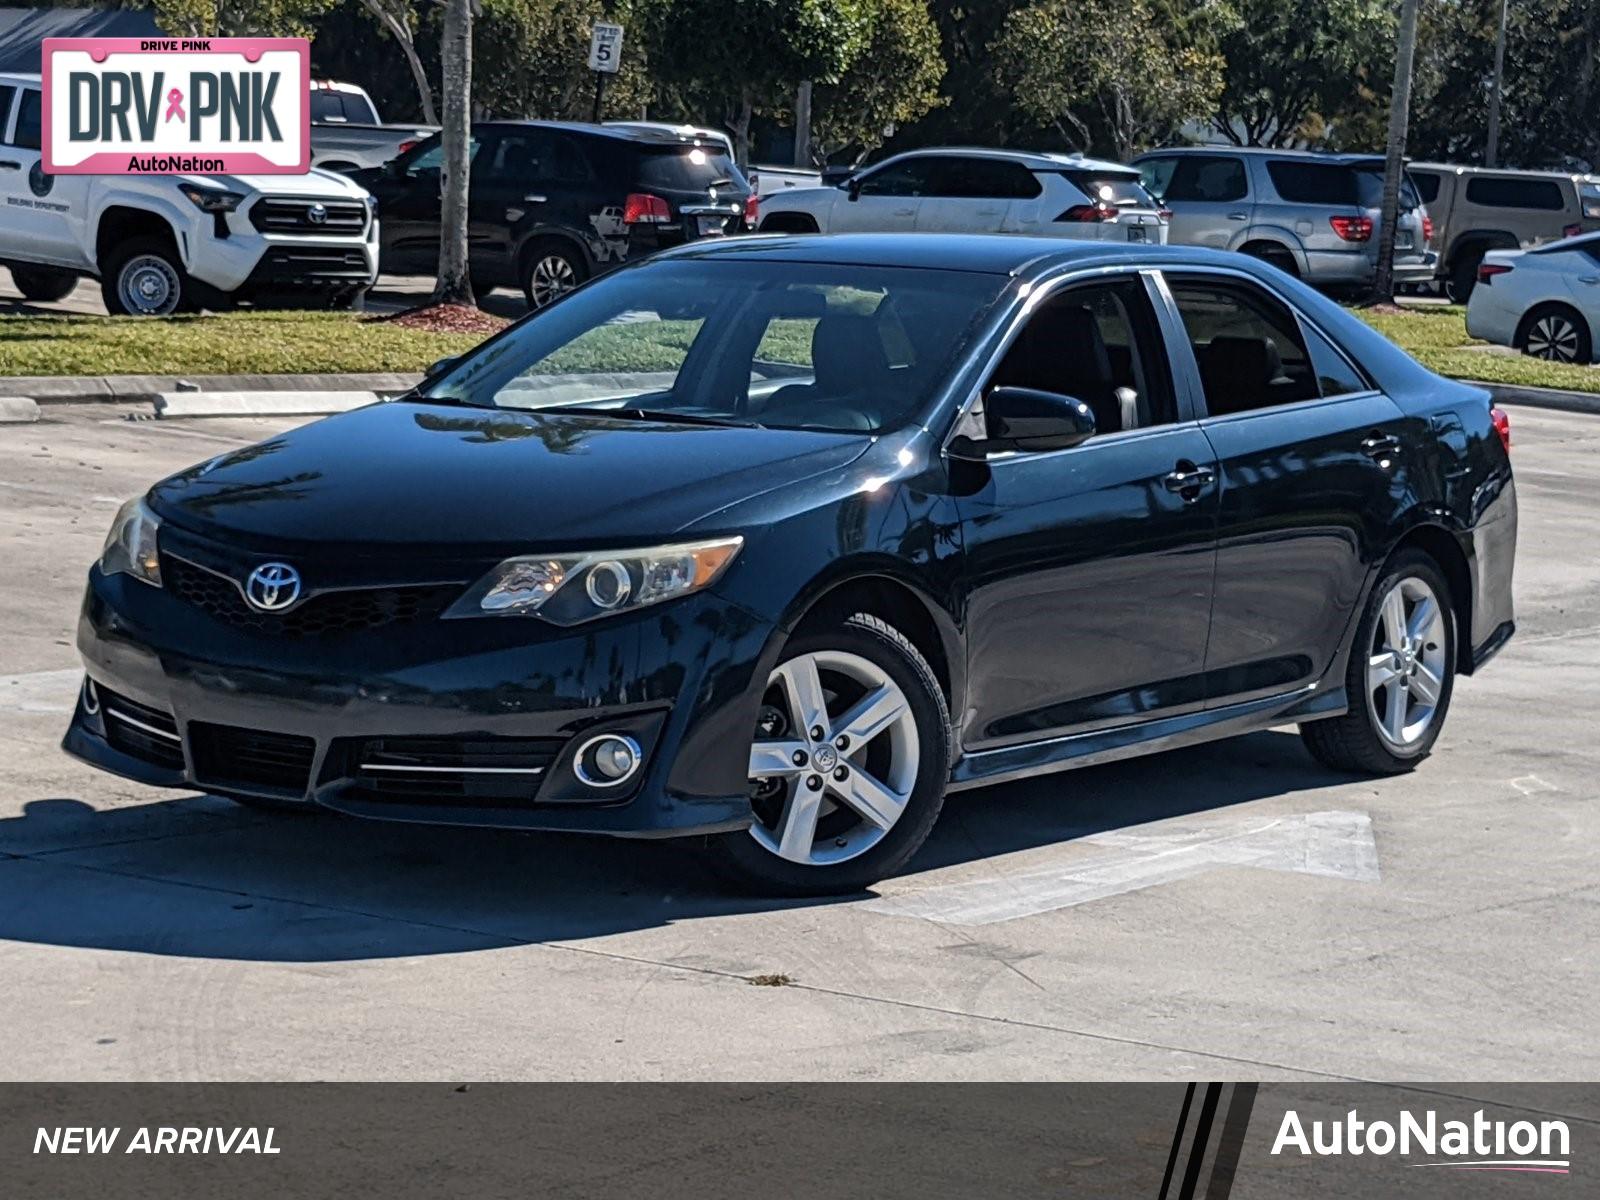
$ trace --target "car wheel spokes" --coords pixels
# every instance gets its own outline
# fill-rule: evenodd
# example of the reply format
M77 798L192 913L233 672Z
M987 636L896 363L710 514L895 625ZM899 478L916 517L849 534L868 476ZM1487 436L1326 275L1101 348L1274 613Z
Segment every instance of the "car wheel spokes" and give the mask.
M921 746L907 695L879 666L862 657L844 652L822 651L798 656L774 670L769 689L777 693L788 722L783 738L756 738L749 754L749 777L763 787L782 786L782 807L763 820L760 812L750 831L757 841L780 858L804 865L826 865L851 859L871 849L894 827L909 801L916 780Z
M1367 702L1373 722L1383 739L1395 748L1404 750L1416 744L1430 729L1442 697L1448 665L1445 617L1436 595L1424 581L1414 577L1401 580L1382 599L1366 670Z
M572 265L560 256L552 255L540 260L533 269L531 291L535 308L542 308L575 286L576 281Z
M1535 323L1528 339L1528 350L1531 355L1553 361L1571 362L1576 360L1579 340L1577 329L1564 317L1546 316Z

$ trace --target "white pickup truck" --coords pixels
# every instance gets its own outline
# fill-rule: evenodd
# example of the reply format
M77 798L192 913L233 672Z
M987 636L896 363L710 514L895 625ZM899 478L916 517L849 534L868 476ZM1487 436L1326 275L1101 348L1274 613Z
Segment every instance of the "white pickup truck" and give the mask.
M242 300L331 308L359 308L378 271L378 225L375 204L365 190L343 175L314 169L306 175L49 175L41 169L41 85L38 75L0 74L0 264L9 268L18 290L29 300L50 301L66 297L82 275L99 278L106 309L114 315L159 316L203 307L222 308Z
M437 127L419 124L395 124L382 122L371 98L365 90L356 85L335 81L319 80L312 83L309 97L311 126L312 165L320 168L348 173L361 169L381 166L438 131Z

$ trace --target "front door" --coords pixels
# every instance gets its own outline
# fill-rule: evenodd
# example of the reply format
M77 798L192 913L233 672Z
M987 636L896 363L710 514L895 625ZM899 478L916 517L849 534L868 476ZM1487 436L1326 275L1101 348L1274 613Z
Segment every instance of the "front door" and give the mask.
M440 234L443 146L437 134L392 162L371 188L379 201L382 258L381 269L388 274L436 274ZM475 135L468 145L475 166L479 142Z
M82 269L84 262L79 236L86 218L88 175L47 175L42 168L42 119L40 90L33 87L14 88L8 119L5 105L0 102L0 217L12 242L27 249L29 261ZM0 85L0 95L13 91L12 85Z
M849 194L833 206L830 232L909 232L915 229L919 209L931 186L938 160L934 155L894 160L861 177L858 184L852 184Z
M1274 295L1243 279L1199 274L1169 275L1170 290L1189 336L1207 414L1200 424L1217 457L1221 486L1215 597L1206 670L1213 707L1292 691L1320 681L1337 652L1364 592L1366 579L1386 549L1385 537L1407 504L1405 416L1389 398L1376 390L1333 344Z
M968 570L969 704L962 718L964 751L982 750L1200 709L1204 704L1203 671L1211 604L1217 495L1211 447L1193 420L1181 420L1147 282L1134 275L1070 288L1037 308L987 383L1037 388L1077 396L1095 411L1097 434L1068 451L1004 456L982 464L952 464L971 473L969 485L956 488Z

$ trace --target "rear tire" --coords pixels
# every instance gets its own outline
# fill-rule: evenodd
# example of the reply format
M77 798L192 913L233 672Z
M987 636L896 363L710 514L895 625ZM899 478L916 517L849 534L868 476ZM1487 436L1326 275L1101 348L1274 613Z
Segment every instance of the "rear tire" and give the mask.
M530 310L537 311L547 306L586 280L589 275L588 267L581 253L565 243L548 239L534 244L526 253L521 277L524 295Z
M1349 711L1341 716L1300 725L1301 738L1315 759L1338 770L1383 775L1409 772L1430 753L1447 716L1456 670L1455 610L1446 580L1431 556L1409 549L1394 557L1375 586L1358 624L1345 679Z
M1275 243L1257 242L1245 245L1240 252L1273 266L1294 278L1300 278L1299 268L1292 252L1285 247Z
M102 266L101 285L104 304L110 315L131 316L167 316L193 307L190 283L174 244L167 238L141 236L115 246Z
M799 635L791 641L770 681L752 747L752 769L761 761L759 746L766 744L771 772L752 776L752 828L707 840L711 869L740 890L766 895L819 896L857 892L901 869L924 843L938 818L949 777L951 732L947 707L936 677L923 656L904 635L873 615L857 614L837 626ZM798 715L808 691L817 698L809 720ZM879 813L878 820L868 820L866 809Z
M1593 361L1591 336L1586 321L1578 311L1564 304L1552 303L1537 306L1524 317L1518 328L1514 341L1515 347L1526 355L1554 362L1587 364Z
M28 301L51 302L62 300L74 290L80 278L76 273L45 268L28 268L13 265L11 273L15 287Z
M1452 303L1461 304L1467 303L1476 285L1477 271L1485 255L1481 250L1476 252L1466 251L1452 264L1445 283L1445 294Z

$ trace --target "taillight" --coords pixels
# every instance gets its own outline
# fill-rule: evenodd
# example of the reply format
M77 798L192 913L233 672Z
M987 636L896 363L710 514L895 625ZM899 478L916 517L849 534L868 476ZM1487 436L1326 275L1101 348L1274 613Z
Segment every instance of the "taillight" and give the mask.
M1335 216L1330 218L1330 224L1337 236L1343 240L1351 242L1365 242L1371 238L1373 231L1373 220L1366 216L1357 217Z
M1164 207L1157 210L1157 214L1159 219L1166 222L1170 222L1173 215L1172 210Z
M1578 235L1583 232L1581 224L1574 223L1568 225L1563 228L1563 236L1568 237L1573 237Z
M1116 209L1111 205L1100 203L1071 206L1054 219L1059 222L1102 222L1116 217Z
M1477 282L1482 285L1489 285L1493 277L1510 272L1514 268L1505 264L1481 263L1477 269L1476 276Z
M402 154L415 147L418 143L418 139L407 139L399 143L396 150L396 155Z
M1432 242L1434 230L1434 224L1431 216L1424 215L1422 223L1423 233L1423 238L1425 245Z
M656 195L645 193L627 194L623 208L623 223L628 225L637 224L666 224L672 221L669 205L666 200Z
M1505 449L1509 453L1512 443L1510 424L1508 415L1501 409L1493 406L1490 413L1493 426Z
M745 199L744 206L744 221L747 228L754 229L758 223L759 217L759 195L753 190Z

